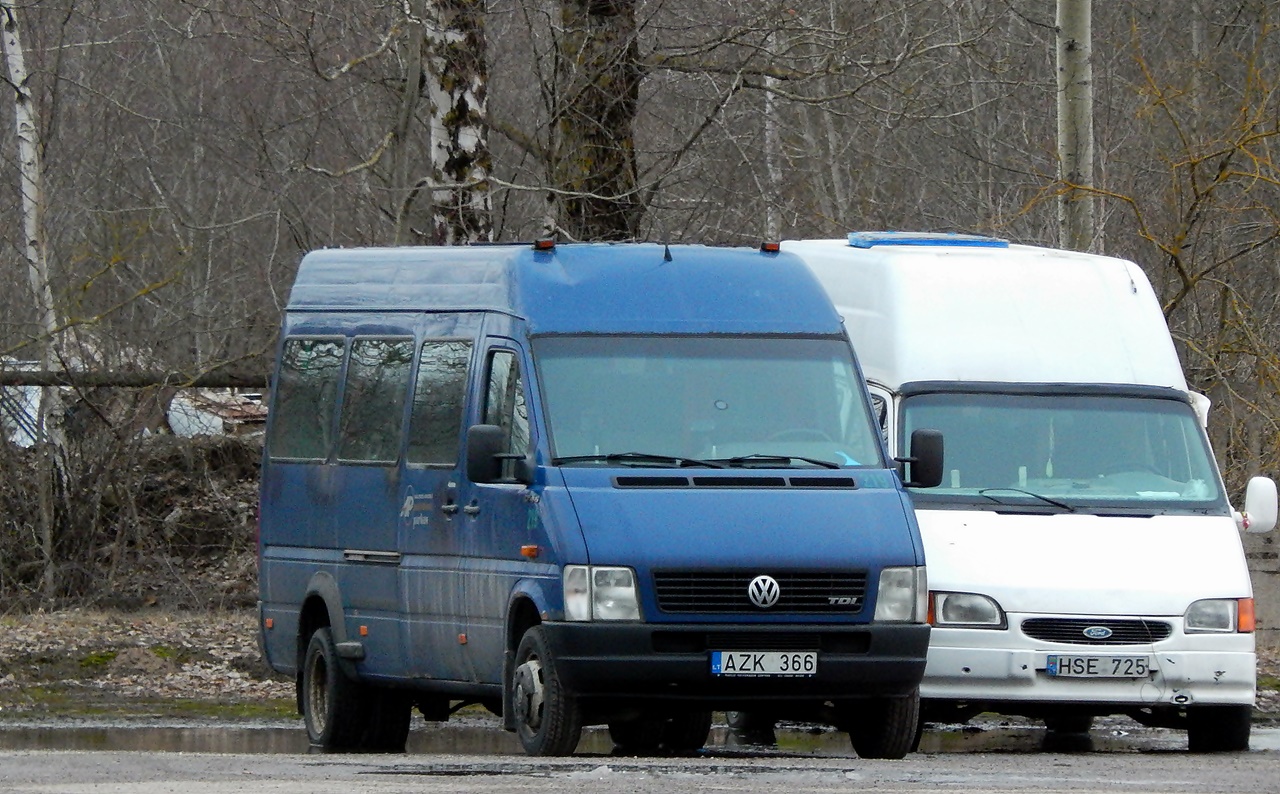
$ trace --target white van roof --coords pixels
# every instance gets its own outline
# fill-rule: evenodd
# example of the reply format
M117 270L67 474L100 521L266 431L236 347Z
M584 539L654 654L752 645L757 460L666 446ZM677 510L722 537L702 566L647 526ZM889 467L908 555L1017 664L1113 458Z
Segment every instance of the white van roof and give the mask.
M908 382L947 380L1034 383L1115 383L1165 386L1187 391L1186 382L1158 300L1144 272L1134 263L1116 258L1009 243L994 239L955 234L853 233L848 239L783 241L782 250L801 256L822 282L843 317L868 379L893 388Z

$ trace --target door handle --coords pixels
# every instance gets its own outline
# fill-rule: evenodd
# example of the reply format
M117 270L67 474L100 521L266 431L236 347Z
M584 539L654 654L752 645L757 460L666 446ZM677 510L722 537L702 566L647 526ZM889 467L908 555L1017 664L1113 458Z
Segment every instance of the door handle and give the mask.
M480 511L480 506L477 501L473 501L463 508L463 512L472 516L477 515Z
M450 501L441 506L441 511L443 514L451 516L457 513L459 508L456 502Z

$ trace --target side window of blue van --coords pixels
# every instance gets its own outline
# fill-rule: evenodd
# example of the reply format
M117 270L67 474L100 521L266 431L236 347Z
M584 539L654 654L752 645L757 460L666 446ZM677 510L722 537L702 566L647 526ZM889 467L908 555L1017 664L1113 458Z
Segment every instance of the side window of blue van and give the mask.
M395 463L399 453L405 401L407 397L414 347L412 338L357 338L352 343L343 396L338 455L339 460L379 463Z
M285 340L277 378L275 401L268 447L272 458L311 460L326 460L332 444L333 418L337 403L337 393L344 352L344 341L340 338L291 338Z
M410 423L407 459L409 463L455 465L458 459L459 439L466 393L468 370L473 344L468 340L428 340L422 345Z
M501 426L504 430L505 452L526 455L529 451L530 435L528 408L525 399L519 363L513 351L497 350L490 354L484 416L484 423ZM504 462L503 478L510 478L515 461L508 460Z

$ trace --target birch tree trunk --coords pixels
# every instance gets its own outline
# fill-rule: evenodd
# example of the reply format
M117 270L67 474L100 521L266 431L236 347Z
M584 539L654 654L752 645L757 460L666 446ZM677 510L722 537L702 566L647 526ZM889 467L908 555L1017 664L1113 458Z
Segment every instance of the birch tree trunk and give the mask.
M487 115L486 102L488 77L483 17L487 0L430 0L425 35L425 61L429 77L428 93L432 104L431 143L432 177L440 188L434 190L432 218L434 243L455 244L492 240L493 231L490 194L487 179L492 166L487 137Z
M765 234L767 240L774 241L780 240L779 202L782 189L782 176L779 161L781 157L775 94L776 80L771 76L766 76L764 94L764 129L765 161L767 177L765 203L766 210L765 225L766 229ZM769 47L772 51L773 36L769 40Z
M1091 0L1057 0L1057 62L1059 179L1064 184L1059 199L1060 244L1065 248L1083 251L1090 250L1094 241L1094 199L1088 189L1094 185L1093 118L1093 90L1091 36Z
M23 219L23 251L27 262L28 278L36 308L41 368L47 371L54 369L58 362L57 339L59 328L50 280L43 225L44 206L39 131L19 30L16 9L12 3L0 2L0 45L3 49L9 81L14 90L16 133ZM58 581L55 554L56 526L56 498L64 469L65 443L59 422L62 414L60 396L57 387L43 387L37 416L36 440L40 450L39 529L44 565L42 592L47 601L56 595Z

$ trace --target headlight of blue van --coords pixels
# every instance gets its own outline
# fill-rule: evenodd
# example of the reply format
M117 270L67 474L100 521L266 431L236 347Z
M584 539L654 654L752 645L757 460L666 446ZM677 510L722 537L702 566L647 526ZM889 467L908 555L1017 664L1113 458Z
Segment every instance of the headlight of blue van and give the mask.
M640 620L634 573L630 568L618 567L570 565L564 567L564 591L565 619L571 621L610 620Z
M927 606L927 588L925 567L891 567L881 570L874 620L879 621L921 623L925 621Z

